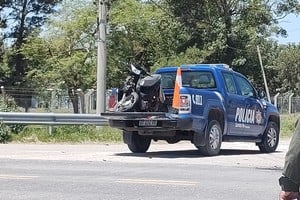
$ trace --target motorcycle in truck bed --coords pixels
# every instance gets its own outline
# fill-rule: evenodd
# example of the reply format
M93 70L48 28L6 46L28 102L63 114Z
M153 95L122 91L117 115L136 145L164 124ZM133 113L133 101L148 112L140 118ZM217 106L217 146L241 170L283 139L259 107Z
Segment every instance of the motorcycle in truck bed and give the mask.
M150 145L151 141L164 140L170 143L175 143L185 139L192 142L199 150L203 155L212 156L218 155L223 141L235 141L254 142L262 152L269 153L275 151L278 145L279 140L280 120L277 108L265 100L263 92L258 92L244 76L234 71L225 64L197 64L193 65L185 65L178 67L169 67L159 68L154 75L147 74L147 77L143 78L134 73L127 80L123 89L123 94L121 100L116 104L114 112L108 112L101 114L109 120L110 126L123 130L123 138L124 142L133 153L143 153L147 151ZM178 106L174 108L174 98Z

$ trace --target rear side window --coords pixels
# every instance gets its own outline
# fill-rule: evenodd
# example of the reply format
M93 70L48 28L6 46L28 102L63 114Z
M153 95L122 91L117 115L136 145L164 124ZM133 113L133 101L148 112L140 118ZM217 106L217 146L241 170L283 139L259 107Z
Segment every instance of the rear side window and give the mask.
M175 84L176 76L176 72L170 72L166 73L161 73L161 84L162 88L166 89L170 89L174 88Z
M215 88L216 86L215 80L212 73L211 72L199 71L183 71L181 72L182 76L182 86L184 87L188 87L200 89L204 89ZM176 77L176 72L171 72L173 73L163 73L161 74L162 78L162 87L165 88L174 88Z
M236 84L235 86L235 84L233 75L228 73L223 73L224 82L225 82L226 91L231 94L237 94Z
M200 72L195 71L197 72L186 72L182 73L183 83L183 87L186 83L187 88L188 87L202 89L204 89L215 88L216 86L214 78L212 73L210 72Z

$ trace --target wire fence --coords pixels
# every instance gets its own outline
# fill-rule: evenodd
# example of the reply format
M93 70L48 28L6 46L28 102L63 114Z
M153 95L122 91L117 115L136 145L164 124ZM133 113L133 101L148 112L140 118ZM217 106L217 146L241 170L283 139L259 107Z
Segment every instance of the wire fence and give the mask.
M68 94L68 92L63 90L47 89L40 91L35 91L31 89L22 88L22 89L5 88L1 87L1 95L8 100L12 99L17 102L20 112L43 112L66 113L74 113L74 109L72 101ZM291 94L278 94L277 96L271 97L273 104L276 104L279 111L282 114L300 113L300 96L291 96ZM78 103L79 113L87 113L92 114L96 113L96 91L91 89L84 92L80 90L73 91L77 100L76 102ZM106 109L109 110L115 103L118 98L117 91L110 89L106 91Z
M284 95L286 96L279 96L277 100L277 107L280 113L283 114L300 113L300 97L291 97L290 99L289 95Z

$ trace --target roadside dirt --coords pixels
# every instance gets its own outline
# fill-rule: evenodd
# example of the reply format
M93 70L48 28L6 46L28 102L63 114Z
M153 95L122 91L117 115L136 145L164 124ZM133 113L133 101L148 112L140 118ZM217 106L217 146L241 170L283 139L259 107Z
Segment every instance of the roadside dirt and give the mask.
M250 167L272 169L282 169L284 162L284 157L289 145L289 140L281 140L276 152L269 154L263 154L259 152L258 147L251 143L223 143L220 155L213 157L203 157L192 144L188 142L182 142L175 144L169 144L162 142L153 142L150 147L147 153L143 154L134 154L130 152L125 144L82 144L78 145L62 144L0 144L0 159L15 159L58 160L82 161L103 162L118 162L129 163L133 162L140 163L171 163L211 165L231 166Z

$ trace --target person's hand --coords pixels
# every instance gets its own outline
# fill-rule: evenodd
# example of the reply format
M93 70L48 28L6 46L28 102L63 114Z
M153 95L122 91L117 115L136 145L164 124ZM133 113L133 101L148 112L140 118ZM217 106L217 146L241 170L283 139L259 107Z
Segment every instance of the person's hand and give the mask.
M299 192L289 192L281 191L279 195L279 200L296 200L300 198L300 196Z

